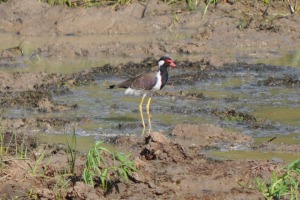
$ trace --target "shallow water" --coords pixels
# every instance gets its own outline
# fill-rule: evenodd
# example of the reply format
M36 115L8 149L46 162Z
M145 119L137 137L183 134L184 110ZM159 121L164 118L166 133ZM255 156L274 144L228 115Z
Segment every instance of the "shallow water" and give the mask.
M208 155L213 159L228 160L245 160L243 159L252 160L272 160L278 162L290 162L299 159L299 154L295 152L291 151L287 152L265 150L265 151L250 150L245 148L244 149L240 148L231 148L224 149L219 150L214 150L203 152ZM272 144L277 145L299 145L300 141L300 133L291 134L285 135L279 134L265 137L259 137L255 138L254 145L259 146L266 144L268 141L272 141Z
M278 66L287 66L296 67L300 67L300 51L293 51L284 54L275 59L268 59L262 60L262 62L268 64Z
M99 51L106 51L110 45L117 46L121 43L125 45L128 44L136 46L139 46L140 43L149 42L160 39L178 40L186 38L191 34L191 30L182 30L175 34L166 33L152 34L138 34L134 35L118 34L97 34L53 36L20 36L12 34L2 33L0 31L0 50L2 50L14 47L21 46L25 56L21 63L16 68L12 67L3 69L9 71L24 71L31 72L44 71L50 73L55 73L68 74L81 71L87 69L98 66L101 66L108 63L114 65L122 63L126 63L130 61L135 62L139 62L145 58L141 54L136 53L128 58L128 56L121 56L107 55L104 57L98 56L96 52L90 52L90 55L88 59L79 56L74 58L74 52L70 52L70 60L60 55L59 51L64 45L68 46L72 46L72 44L79 44L83 46L90 46L94 47ZM41 54L43 55L43 51L48 51L48 47L50 52L52 48L59 52L52 58L51 53L41 57L37 55L37 50L41 49ZM55 45L62 44L60 48Z
M264 152L260 151L246 151L232 150L230 151L213 151L209 152L210 156L214 159L227 160L246 160L244 159L251 160L270 160L282 162L291 162L295 160L299 159L299 154L295 153L278 152L268 151Z
M230 128L254 137L283 136L300 133L300 103L299 97L300 89L299 85L293 86L263 86L258 83L270 77L281 77L286 74L295 76L299 79L300 71L299 52L293 52L283 56L279 59L259 61L280 66L275 69L267 66L261 70L257 70L257 65L247 68L238 65L233 71L229 65L225 68L207 72L213 77L190 84L180 84L168 85L162 90L177 93L181 91L188 92L203 92L205 99L189 100L178 97L158 96L153 97L151 108L153 131L170 132L177 123L214 123L226 128ZM124 77L104 76L97 78L96 83L71 88L72 94L54 97L56 101L68 104L78 104L78 109L60 113L38 113L21 109L6 109L3 114L8 117L62 117L71 119L84 118L87 122L76 125L76 134L88 137L83 139L82 144L90 144L90 137L97 138L121 134L140 134L142 130L138 105L140 101L140 97L130 97L124 96L124 90L107 90L107 85L124 80ZM59 73L70 73L97 66L101 66L106 63L114 64L127 62L126 58L117 59L108 57L104 59L78 60L59 60L55 61L43 58L35 62L28 61L23 67L4 69L10 71L43 71ZM254 128L248 123L238 121L222 119L211 114L214 109L221 110L234 109L239 112L252 114L265 123L261 128ZM25 53L31 52L45 37L25 39ZM86 43L93 41L95 36L80 37L72 36L73 37L52 38L45 40L45 44L51 40L58 39L68 42L79 39L86 40ZM198 73L193 71L176 69L170 72L170 83L172 83L172 77L184 73ZM4 47L16 46L19 44L12 40L0 40ZM127 38L127 40L141 42L143 37ZM225 78L214 78L214 74L223 75ZM114 35L107 41L114 41ZM149 35L147 39L152 39ZM145 111L145 120L147 120Z
M154 96L151 106L152 122L154 131L162 131L169 132L177 123L215 123L228 128L233 128L236 130L255 137L262 137L276 134L283 135L300 132L300 121L299 86L264 86L258 85L258 81L265 80L268 76L279 77L283 74L300 74L300 70L296 68L283 67L278 70L272 70L267 68L260 72L242 67L235 71L225 70L213 70L210 74L222 74L226 78L214 78L196 82L193 84L168 85L162 90L170 92L190 91L195 92L203 92L205 99L195 100L189 100L181 98L166 96ZM8 110L5 115L17 117L29 116L64 117L72 119L81 118L86 118L89 123L81 123L77 128L77 134L82 135L101 135L105 136L113 134L137 134L141 133L141 124L138 106L141 98L137 97L125 96L123 89L111 90L107 89L108 85L114 83L122 81L123 77L106 76L108 77L98 77L96 83L71 88L72 93L62 96L54 97L56 101L70 105L75 104L79 105L78 109L60 113L33 113L27 110ZM227 120L223 120L211 114L213 109L223 110L230 109L254 115L260 120L265 121L266 126L258 129L252 128L249 124L237 121ZM170 83L173 76L182 72L178 69L171 72ZM146 112L144 112L144 116L147 124Z

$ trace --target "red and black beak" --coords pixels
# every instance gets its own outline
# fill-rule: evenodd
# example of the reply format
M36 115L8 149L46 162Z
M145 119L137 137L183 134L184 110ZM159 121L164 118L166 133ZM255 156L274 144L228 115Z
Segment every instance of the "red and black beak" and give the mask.
M171 68L175 68L176 66L176 64L170 59L168 59L164 61L168 62L171 67Z

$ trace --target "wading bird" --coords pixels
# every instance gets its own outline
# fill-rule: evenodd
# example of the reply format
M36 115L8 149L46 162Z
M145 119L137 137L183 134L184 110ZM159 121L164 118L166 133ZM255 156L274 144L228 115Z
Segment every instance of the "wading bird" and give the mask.
M139 105L139 108L142 120L143 130L143 135L146 127L145 125L142 106L143 106L143 102L148 92L150 95L146 107L147 111L149 126L149 131L147 132L151 132L151 127L152 129L151 122L150 109L150 105L152 97L152 93L162 89L166 84L168 80L168 68L170 67L174 68L176 66L175 63L168 57L164 56L159 59L158 64L158 71L144 73L133 78L127 80L118 84L109 86L109 89L120 88L126 88L125 95L134 95L136 96L143 95L141 101Z

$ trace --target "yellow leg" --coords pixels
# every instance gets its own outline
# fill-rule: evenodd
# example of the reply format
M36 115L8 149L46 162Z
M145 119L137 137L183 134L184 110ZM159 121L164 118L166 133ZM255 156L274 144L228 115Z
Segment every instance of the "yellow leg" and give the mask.
M149 129L148 133L152 132L151 131L152 126L151 123L150 107L150 105L152 97L150 96L148 100L147 107L146 106L148 118L149 124Z
M143 111L142 107L144 99L146 95L143 95L143 96L140 103L139 108L142 120L143 130L142 134L144 134L145 128L146 127L145 124L144 120Z

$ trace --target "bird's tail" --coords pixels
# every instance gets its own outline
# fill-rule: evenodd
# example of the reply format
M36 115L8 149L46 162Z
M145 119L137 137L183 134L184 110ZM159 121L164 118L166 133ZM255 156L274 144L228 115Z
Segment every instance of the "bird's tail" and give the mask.
M107 88L110 89L114 89L116 85L111 85Z

